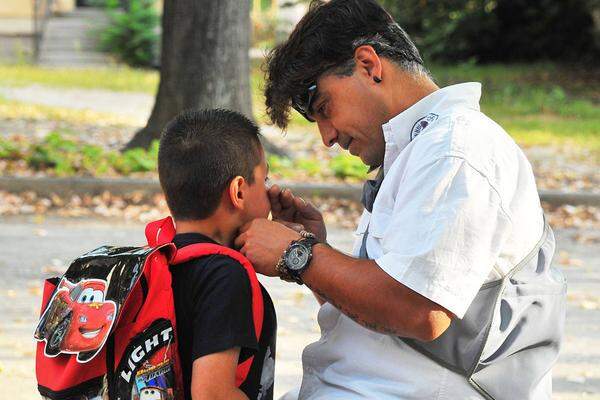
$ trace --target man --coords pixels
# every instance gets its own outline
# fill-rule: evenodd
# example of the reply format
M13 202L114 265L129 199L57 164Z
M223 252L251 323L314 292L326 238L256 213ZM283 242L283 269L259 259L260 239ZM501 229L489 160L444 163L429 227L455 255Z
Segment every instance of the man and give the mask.
M466 83L439 89L424 67L420 55L408 36L374 0L315 1L287 41L274 49L267 60L266 109L273 122L285 129L291 105L309 120L316 122L326 147L337 143L378 172L376 180L367 182L363 198L365 209L357 230L353 258L328 247L322 217L314 207L275 186L270 192L274 217L303 225L316 239L269 220L256 220L244 226L235 242L261 273L308 285L323 303L318 317L322 338L306 348L303 354L304 373L299 399L546 399L551 397L551 368L557 357L564 318L565 281L549 264L554 250L553 234L545 224L530 163L508 134L479 110L480 83Z

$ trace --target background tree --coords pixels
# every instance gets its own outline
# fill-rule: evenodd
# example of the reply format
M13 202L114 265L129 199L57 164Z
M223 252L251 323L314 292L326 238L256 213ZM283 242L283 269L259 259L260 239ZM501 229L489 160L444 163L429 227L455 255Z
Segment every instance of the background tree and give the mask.
M250 41L250 2L235 0L165 0L162 21L162 43L160 75L160 82L154 106L146 126L137 132L125 148L148 147L152 141L158 138L164 125L179 112L186 109L211 108L220 107L236 110L252 118L249 51Z

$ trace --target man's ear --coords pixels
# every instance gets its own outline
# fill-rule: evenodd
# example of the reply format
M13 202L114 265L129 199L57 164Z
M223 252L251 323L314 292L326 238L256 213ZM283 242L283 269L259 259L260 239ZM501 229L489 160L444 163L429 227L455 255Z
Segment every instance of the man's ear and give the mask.
M381 59L372 46L368 45L363 45L355 49L354 57L357 73L362 74L372 81L375 82L382 80L383 69Z
M244 204L245 192L247 184L243 176L237 176L231 180L228 189L228 194L230 202L233 208L240 210L244 209Z

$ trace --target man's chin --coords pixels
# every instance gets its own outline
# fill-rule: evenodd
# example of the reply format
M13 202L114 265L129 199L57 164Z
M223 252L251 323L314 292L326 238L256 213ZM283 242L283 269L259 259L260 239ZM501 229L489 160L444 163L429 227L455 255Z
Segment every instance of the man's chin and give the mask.
M359 157L363 163L364 164L368 167L369 167L369 172L370 172L378 168L382 165L382 161L378 160L375 160L365 155L359 154L358 158Z

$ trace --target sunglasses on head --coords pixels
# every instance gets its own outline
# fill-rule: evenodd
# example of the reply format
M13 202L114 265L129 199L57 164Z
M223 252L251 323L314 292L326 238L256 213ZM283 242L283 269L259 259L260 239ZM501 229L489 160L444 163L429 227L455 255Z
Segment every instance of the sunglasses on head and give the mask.
M317 92L317 85L313 84L308 88L306 93L302 95L295 96L292 100L292 107L302 115L306 119L311 122L316 122L310 115L312 112L312 103L314 99Z

